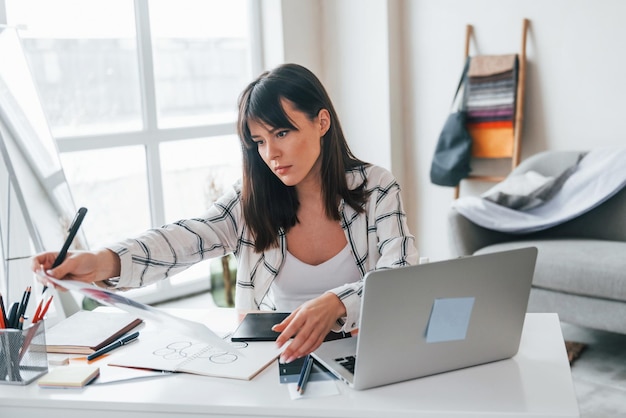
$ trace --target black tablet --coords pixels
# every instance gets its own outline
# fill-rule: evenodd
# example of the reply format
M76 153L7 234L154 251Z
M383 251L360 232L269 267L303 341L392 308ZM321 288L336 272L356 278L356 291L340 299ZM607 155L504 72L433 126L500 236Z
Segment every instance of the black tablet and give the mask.
M231 341L235 342L250 341L275 341L279 334L271 329L274 325L279 323L287 317L291 313L287 312L250 312L245 316L240 324L231 336Z
M290 313L288 312L250 312L245 316L240 324L231 336L231 341L235 342L256 341L275 341L279 334L271 329L274 325L283 321ZM325 341L329 341L338 339L351 337L351 333L337 332L331 332L326 336Z

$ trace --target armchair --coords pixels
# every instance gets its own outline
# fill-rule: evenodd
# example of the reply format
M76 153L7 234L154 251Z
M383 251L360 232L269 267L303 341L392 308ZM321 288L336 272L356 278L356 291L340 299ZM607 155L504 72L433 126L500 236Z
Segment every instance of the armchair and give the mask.
M562 321L586 327L626 334L626 187L622 189L598 206L568 221L543 230L521 234L500 232L479 226L460 214L457 210L451 209L448 217L449 227L448 232L452 257L493 252L534 245L539 251L528 308L528 312L557 312ZM555 176L576 161L580 152L572 151L545 151L523 161L510 175L518 174L533 170L545 176Z

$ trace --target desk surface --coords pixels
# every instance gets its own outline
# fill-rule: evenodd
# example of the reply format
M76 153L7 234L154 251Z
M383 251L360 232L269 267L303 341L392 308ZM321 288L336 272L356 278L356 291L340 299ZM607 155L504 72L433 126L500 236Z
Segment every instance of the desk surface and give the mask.
M511 359L363 391L354 391L338 380L339 395L308 399L291 400L286 386L279 383L278 370L275 362L250 381L214 378L187 374L177 374L151 379L73 389L42 389L35 382L27 386L0 385L0 415L4 417L15 416L57 418L88 417L93 418L117 416L130 417L176 416L283 417L379 417L383 416L404 417L423 417L435 415L440 418L465 416L496 417L579 417L579 412L558 318L556 314L527 314L518 354ZM235 320L234 311L221 310L207 315L216 318Z

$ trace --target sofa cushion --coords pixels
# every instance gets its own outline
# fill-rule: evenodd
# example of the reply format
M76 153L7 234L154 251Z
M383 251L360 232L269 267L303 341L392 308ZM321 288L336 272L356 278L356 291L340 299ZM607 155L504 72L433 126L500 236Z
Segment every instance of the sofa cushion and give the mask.
M580 162L577 170L573 172L553 197L543 204L527 211L513 210L477 196L467 196L459 198L451 204L454 209L474 223L488 229L521 235L546 230L576 218L596 208L614 196L626 187L626 147L614 148L600 148L590 151Z
M475 254L489 253L524 247L533 246L538 249L538 255L533 284L536 287L568 293L621 301L626 301L626 242L579 239L548 239L544 240L530 240L510 242L487 246L479 250Z

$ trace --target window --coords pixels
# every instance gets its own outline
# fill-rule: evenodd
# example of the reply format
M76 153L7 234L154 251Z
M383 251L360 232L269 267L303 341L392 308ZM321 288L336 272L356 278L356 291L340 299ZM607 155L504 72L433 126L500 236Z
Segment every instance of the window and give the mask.
M91 249L182 218L201 215L220 192L239 178L241 167L240 147L235 133L236 101L239 93L262 68L252 51L259 49L257 2L250 0L105 0L99 1L61 0L0 0L0 17L3 2L8 25L24 27L20 32L35 81L77 206L85 206L90 210L82 226ZM145 289L133 291L135 297L149 303L208 288L208 265L199 267Z

